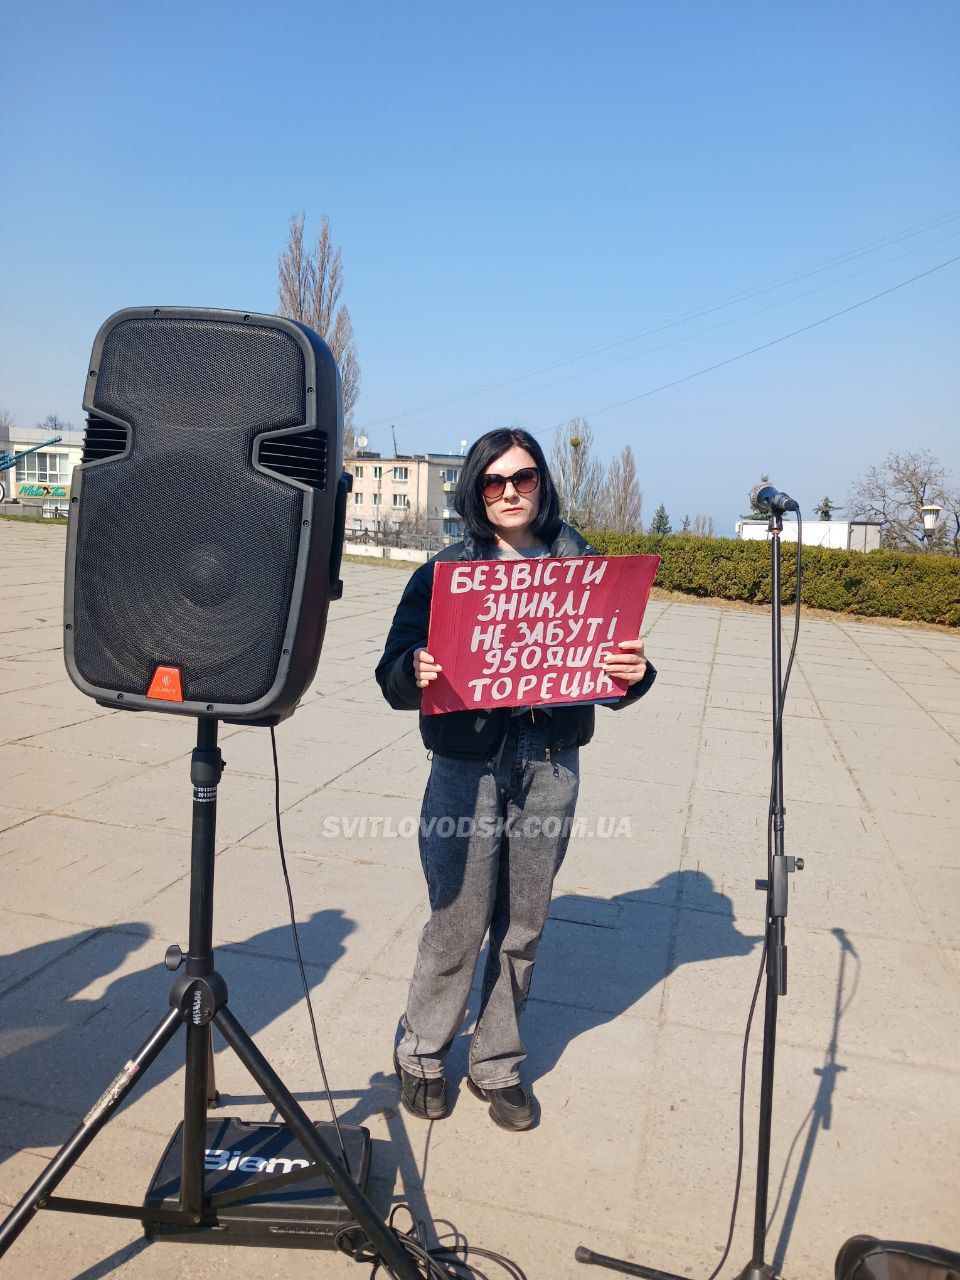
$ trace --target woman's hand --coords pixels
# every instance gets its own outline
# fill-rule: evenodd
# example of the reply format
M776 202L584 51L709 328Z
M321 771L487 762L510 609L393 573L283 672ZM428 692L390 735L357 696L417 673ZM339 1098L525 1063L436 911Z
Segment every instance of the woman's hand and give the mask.
M644 641L639 638L635 640L619 642L618 648L621 652L607 654L603 660L603 670L612 678L623 682L631 686L641 681L647 670L647 663L644 652Z
M422 689L436 679L442 668L424 648L419 648L414 651L413 664L415 681L418 687Z

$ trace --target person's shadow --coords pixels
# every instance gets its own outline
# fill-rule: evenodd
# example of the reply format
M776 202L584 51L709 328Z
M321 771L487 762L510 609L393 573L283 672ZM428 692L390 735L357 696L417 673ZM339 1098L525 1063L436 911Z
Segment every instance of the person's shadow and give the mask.
M710 877L701 871L681 870L664 876L649 889L601 898L571 894L554 897L538 955L529 1004L520 1027L529 1051L523 1075L532 1082L554 1070L568 1045L581 1035L626 1013L681 965L750 954L764 936L743 934L737 929L730 897L716 890ZM454 1063L465 1068L470 1035L457 1037ZM475 986L468 1015L471 1025L475 1022L480 991ZM486 951L480 958L479 973L483 973Z

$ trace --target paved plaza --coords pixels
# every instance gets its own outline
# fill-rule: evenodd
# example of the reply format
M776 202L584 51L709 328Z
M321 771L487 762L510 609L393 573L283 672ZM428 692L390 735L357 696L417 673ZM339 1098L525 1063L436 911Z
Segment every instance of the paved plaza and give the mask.
M577 1244L706 1280L726 1238L736 1166L741 1041L758 969L764 919L765 819L769 779L770 625L763 612L673 599L650 602L644 630L660 679L642 704L616 715L599 709L597 738L582 754L581 829L560 872L526 1015L527 1071L543 1110L538 1128L518 1135L498 1130L465 1086L466 1034L450 1058L452 1115L430 1126L400 1110L390 1051L427 906L412 824L429 767L413 715L388 709L372 676L406 573L395 568L346 564L344 600L333 604L318 676L297 714L277 729L285 844L325 1062L342 1121L369 1126L373 1139L372 1197L384 1213L392 1201L515 1260L531 1280L601 1276L573 1260ZM785 721L786 849L807 863L790 881L788 996L780 1002L768 1254L791 1280L829 1280L839 1245L856 1232L960 1246L960 787L960 634L823 617L804 619ZM167 1008L166 946L187 941L192 720L103 710L70 685L61 660L62 530L2 520L0 627L0 1204L13 1205ZM223 727L214 938L232 1009L315 1119L328 1118L294 955L276 840L269 732ZM41 1212L0 1263L0 1275L32 1280L253 1276L268 1280L368 1275L369 1269L330 1253L144 1244L138 1223ZM177 1037L59 1191L137 1203L182 1112L183 1036ZM749 1056L744 1189L727 1275L734 1276L751 1255L762 998ZM216 1073L227 1116L272 1118L238 1060L218 1044Z

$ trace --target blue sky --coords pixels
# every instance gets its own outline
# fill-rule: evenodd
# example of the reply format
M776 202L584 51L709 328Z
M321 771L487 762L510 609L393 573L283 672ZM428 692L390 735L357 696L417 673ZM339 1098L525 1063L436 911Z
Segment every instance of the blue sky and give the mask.
M54 411L80 425L85 361L99 323L123 305L184 304L274 310L277 260L291 212L305 209L311 230L326 211L342 253L364 384L356 418L375 448L390 449L392 423L402 450L449 449L495 425L521 423L549 444L554 426L587 414L604 458L630 442L639 460L647 520L661 500L675 521L702 511L728 532L761 471L809 507L826 493L841 502L853 477L896 447L929 447L960 477L957 413L960 261L820 326L697 378L689 375L815 322L960 255L959 8L954 2L731 3L458 4L40 3L0 18L0 63L5 103L0 126L0 404L26 426Z

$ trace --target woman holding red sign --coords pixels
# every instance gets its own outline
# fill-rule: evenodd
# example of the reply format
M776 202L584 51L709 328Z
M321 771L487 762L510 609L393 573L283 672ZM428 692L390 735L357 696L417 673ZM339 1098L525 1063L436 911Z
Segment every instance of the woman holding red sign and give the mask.
M475 709L420 717L421 736L433 759L422 806L419 843L432 914L422 932L394 1064L402 1084L402 1102L408 1113L435 1120L447 1115L444 1061L465 1015L476 962L486 939L489 945L478 1016L469 1054L468 1088L489 1103L490 1117L505 1129L526 1130L536 1123L533 1096L520 1082L519 1069L527 1053L518 1029L556 876L566 852L579 786L579 748L589 742L594 728L594 706L578 703L543 707ZM523 429L500 429L477 439L466 456L454 503L466 526L464 539L415 571L399 603L376 675L385 699L396 709L420 710L422 692L442 670L426 647L435 560L461 561L578 556L597 553L560 516L556 490L539 443ZM629 687L625 696L610 704L617 709L636 701L652 684L656 674L640 639L624 642L604 659L604 671Z

